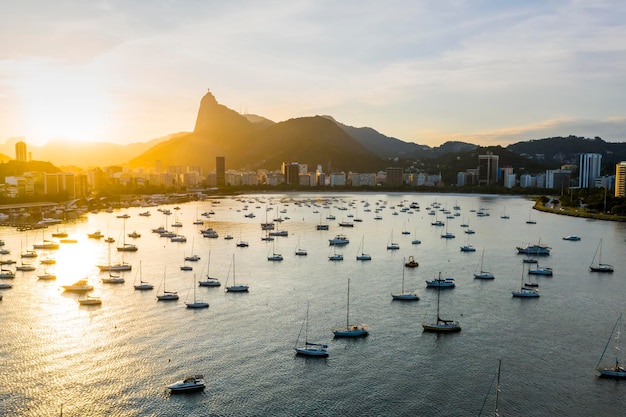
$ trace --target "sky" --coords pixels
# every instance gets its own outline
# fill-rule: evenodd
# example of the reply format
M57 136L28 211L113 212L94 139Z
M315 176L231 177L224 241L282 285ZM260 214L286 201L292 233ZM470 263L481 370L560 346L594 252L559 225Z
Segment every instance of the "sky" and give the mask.
M0 143L17 136L36 146L55 138L123 143L143 142L173 133L193 130L201 98L209 88L220 103L238 112L256 114L277 122L299 117L329 115L345 125L370 128L404 141L436 146L452 139L488 146L555 136L600 137L607 141L626 142L626 3L622 0L467 0L345 0L233 1L211 0L23 0L3 3L0 19Z

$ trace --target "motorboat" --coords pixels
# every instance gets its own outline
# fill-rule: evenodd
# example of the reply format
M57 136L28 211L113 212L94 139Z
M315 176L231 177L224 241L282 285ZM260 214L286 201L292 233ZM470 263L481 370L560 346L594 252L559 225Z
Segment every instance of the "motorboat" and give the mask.
M184 379L177 381L174 383L167 386L171 393L178 393L200 391L205 389L204 375L192 375L190 376L185 376Z
M579 241L582 239L578 236L574 235L569 235L564 237L561 239L568 241Z
M349 240L345 235L339 234L332 239L329 239L329 244L332 245L345 245L349 243Z
M441 275L437 278L426 282L427 287L444 288L454 288L455 286L455 282L454 278L450 277L441 278Z
M532 245L528 245L521 247L520 246L516 247L519 254L526 254L531 255L538 256L542 255L543 256L549 255L551 249L549 246L542 244L534 244Z
M95 288L93 286L88 284L88 280L86 279L81 279L72 284L68 285L65 285L61 286L65 291L70 292L86 292L91 291Z

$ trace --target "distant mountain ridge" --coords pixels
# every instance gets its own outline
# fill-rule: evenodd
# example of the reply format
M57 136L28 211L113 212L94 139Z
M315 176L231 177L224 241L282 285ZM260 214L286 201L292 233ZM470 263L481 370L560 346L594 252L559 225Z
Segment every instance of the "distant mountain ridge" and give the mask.
M444 167L463 170L472 167L469 159L464 169L459 162L489 149L502 153L501 166L506 159L515 167L557 168L564 164L576 164L580 153L599 153L603 155L603 165L609 166L626 159L626 143L610 143L596 137L592 139L573 136L521 141L506 147L486 148L462 141L447 142L437 147L422 145L387 136L369 127L352 127L339 122L330 115L295 118L280 122L275 122L259 115L241 114L219 103L210 91L201 98L194 131L171 134L148 142L123 145L108 143L69 142L56 140L40 147L29 145L28 149L34 161L48 161L58 166L79 166L83 168L94 166L126 165L132 168L139 167L197 166L208 172L215 169L215 156L226 156L227 169L254 170L259 168L278 170L283 162L306 163L311 171L320 163L325 172L340 171L373 172L393 165L402 166L402 161L419 160L418 166L440 169ZM8 155L15 155L15 141L0 145L0 151ZM505 155L504 150L512 152Z

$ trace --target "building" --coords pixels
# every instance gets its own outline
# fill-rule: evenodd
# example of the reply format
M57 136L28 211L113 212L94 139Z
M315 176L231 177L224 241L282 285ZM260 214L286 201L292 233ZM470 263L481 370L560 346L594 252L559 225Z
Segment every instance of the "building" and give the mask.
M21 141L20 141L15 144L16 153L16 160L20 162L26 162L27 160L27 146L25 142Z
M403 177L403 168L399 167L388 167L386 170L386 185L391 187L396 186L401 186L404 184Z
M615 197L626 197L626 161L622 161L617 164L616 163L615 186Z
M295 162L290 163L282 163L282 172L284 176L284 184L291 185L299 185L300 181L299 177L300 173L299 163Z
M225 161L225 157L221 156L222 157L216 157L216 186L219 187L224 187L226 184L226 178Z
M492 185L497 183L498 179L498 172L499 156L490 153L486 155L478 155L478 172L479 176L478 181L478 185Z
M594 188L596 177L600 177L602 155L595 153L588 153L586 154L581 154L579 161L579 188Z
M346 185L346 175L343 171L339 173L334 173L330 175L330 185L331 187L344 186Z
M545 188L552 189L561 190L561 191L569 189L571 180L571 170L558 169L556 170L547 170L545 176Z

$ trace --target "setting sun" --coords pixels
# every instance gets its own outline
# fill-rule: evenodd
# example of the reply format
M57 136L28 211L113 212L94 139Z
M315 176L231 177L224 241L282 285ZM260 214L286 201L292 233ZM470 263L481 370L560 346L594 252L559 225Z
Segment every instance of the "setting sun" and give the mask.
M84 141L93 141L105 139L109 124L108 115L110 106L97 78L91 75L74 74L69 71L65 72L59 71L26 78L21 85L22 109L23 117L28 124L26 136L42 143L53 138L60 138Z

